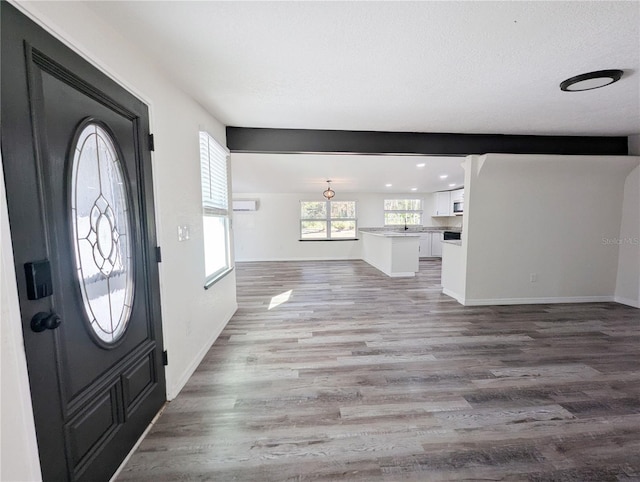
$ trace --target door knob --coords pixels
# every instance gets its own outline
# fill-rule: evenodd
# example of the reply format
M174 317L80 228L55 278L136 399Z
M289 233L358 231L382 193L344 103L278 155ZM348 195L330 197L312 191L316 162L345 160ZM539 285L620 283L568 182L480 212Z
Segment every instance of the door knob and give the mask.
M58 314L54 313L40 312L33 316L31 323L31 327L32 331L37 332L41 332L47 329L52 330L58 328L60 325L62 320Z

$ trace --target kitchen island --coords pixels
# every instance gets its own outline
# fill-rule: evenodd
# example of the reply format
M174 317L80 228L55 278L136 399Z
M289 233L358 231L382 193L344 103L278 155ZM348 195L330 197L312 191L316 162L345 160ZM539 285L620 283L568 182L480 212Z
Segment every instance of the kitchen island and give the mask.
M376 268L391 277L413 277L419 268L419 244L420 234L415 232L403 233L405 232L383 231L360 231L363 241L363 260Z

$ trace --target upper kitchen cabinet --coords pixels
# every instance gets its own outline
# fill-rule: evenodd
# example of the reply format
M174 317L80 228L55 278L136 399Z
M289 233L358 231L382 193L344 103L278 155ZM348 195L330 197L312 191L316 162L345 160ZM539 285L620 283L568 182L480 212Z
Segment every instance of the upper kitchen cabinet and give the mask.
M451 199L451 203L456 202L463 201L464 199L464 189L456 189L458 190L451 191L450 194Z
M454 191L451 191L450 195L451 201L451 215L462 215L464 211L464 189L459 189Z
M444 217L453 216L461 213L454 211L454 203L462 203L464 199L464 189L457 189L459 190L449 191L435 192L434 210L431 217Z
M435 195L434 211L432 216L452 216L452 204L449 190L444 192L436 192Z

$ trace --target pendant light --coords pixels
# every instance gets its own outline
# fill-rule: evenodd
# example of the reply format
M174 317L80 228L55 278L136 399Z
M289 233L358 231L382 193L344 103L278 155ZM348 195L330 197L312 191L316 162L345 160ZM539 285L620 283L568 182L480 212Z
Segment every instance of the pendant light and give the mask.
M332 182L331 180L327 180L328 187L327 188L323 193L323 195L327 200L331 201L331 200L335 195L335 191L331 189L330 183Z

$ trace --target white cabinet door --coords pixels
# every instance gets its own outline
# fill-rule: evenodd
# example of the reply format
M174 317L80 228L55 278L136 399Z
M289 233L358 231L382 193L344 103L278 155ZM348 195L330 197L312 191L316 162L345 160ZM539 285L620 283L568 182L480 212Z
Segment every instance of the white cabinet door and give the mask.
M464 198L464 191L463 189L460 189L452 191L450 193L451 202L450 203L451 215L456 215L456 213L454 207L456 203L463 202Z
M452 215L451 210L451 203L450 192L446 191L447 192L435 192L436 197L435 208L433 216L448 216Z
M459 189L457 190L451 191L451 203L461 201L465 200L464 199L464 189Z
M443 232L430 232L428 233L424 233L420 235L419 244L420 258L437 257L442 257L442 248Z
M442 257L442 250L443 232L434 232L430 234L432 234L431 247L431 257Z
M425 233L420 235L419 244L419 257L423 258L427 257L431 257L431 253L432 233Z

